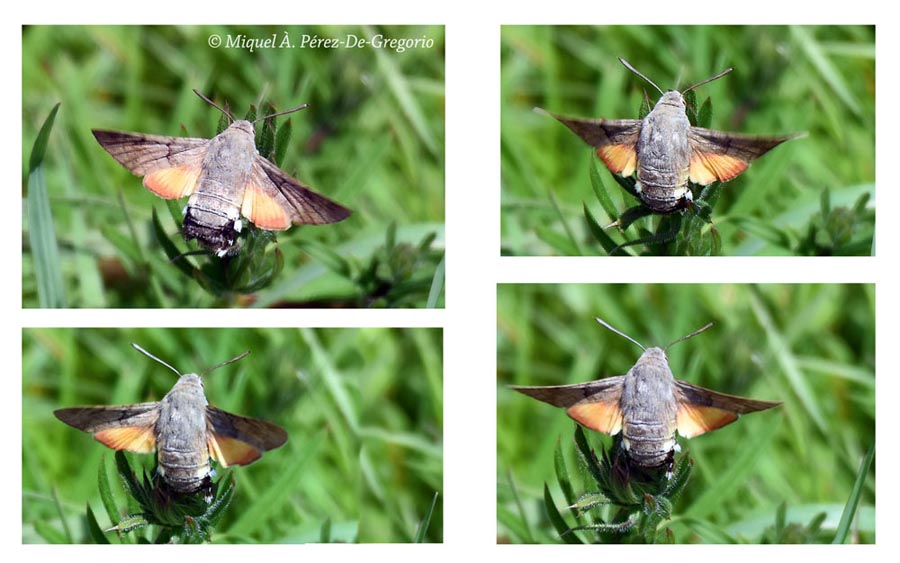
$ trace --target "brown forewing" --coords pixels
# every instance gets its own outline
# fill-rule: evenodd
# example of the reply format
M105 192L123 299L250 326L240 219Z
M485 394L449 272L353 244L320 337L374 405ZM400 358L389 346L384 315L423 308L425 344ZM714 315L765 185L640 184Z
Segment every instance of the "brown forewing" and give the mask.
M729 133L697 127L691 127L688 132L688 140L691 152L690 178L695 184L706 185L714 181L729 181L747 169L752 161L784 142L797 137L797 135L765 137Z
M236 415L208 405L207 412L208 431L216 436L234 439L247 444L260 451L267 451L280 447L286 442L288 437L286 431L279 426L263 420Z
M782 403L756 400L717 392L676 379L675 386L678 409L676 416L676 424L679 434L689 438L720 428L736 420L739 415L764 410L778 406Z
M320 195L287 174L265 158L258 156L254 164L254 179L259 178L260 187L271 198L282 206L288 214L292 223L297 225L310 224L317 225L337 222L346 218L351 214L350 210L324 196Z
M93 129L92 133L104 149L116 160L135 175L144 176L157 170L187 165L199 167L208 149L209 139L163 136Z
M512 386L513 389L529 396L557 407L565 407L569 416L587 428L612 435L618 433L621 428L622 413L620 403L625 376L615 376L585 383L559 386L540 386L530 387Z
M155 449L155 426L159 416L159 402L152 402L129 405L104 407L75 407L56 410L54 414L59 420L75 428L92 434L98 441L111 448L118 450L125 450L141 453L149 453Z

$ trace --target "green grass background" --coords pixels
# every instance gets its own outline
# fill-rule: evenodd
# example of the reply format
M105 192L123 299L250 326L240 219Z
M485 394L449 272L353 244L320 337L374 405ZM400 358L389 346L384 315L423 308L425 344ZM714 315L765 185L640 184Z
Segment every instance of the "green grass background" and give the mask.
M90 133L92 127L180 136L213 137L221 114L191 93L194 87L242 118L250 105L270 101L282 110L307 102L310 108L290 116L293 130L282 168L316 190L353 210L353 217L339 224L319 227L295 227L277 236L287 265L276 283L257 295L256 303L303 302L345 298L354 292L354 285L310 257L300 243L322 245L362 264L384 243L388 224L397 223L397 242L418 243L427 233L437 233L436 247L443 248L444 195L444 31L442 26L376 27L352 26L261 27L249 26L28 26L23 29L23 182L27 171L28 154L41 125L55 103L61 103L44 166L55 226L62 249L60 263L70 307L197 306L213 301L200 287L178 276L154 242L150 220L153 207L166 219L165 203L104 152ZM347 35L434 39L434 48L396 52L385 49L243 49L211 48L207 42L210 34L282 39L285 30L297 45L302 34L341 39ZM23 305L37 306L33 264L26 245L23 261ZM110 241L122 236L139 248L150 272L142 270ZM148 290L148 278L160 279L168 298L161 303ZM180 226L168 221L163 223L174 234ZM425 276L434 276L435 262ZM195 286L184 292L178 284Z
M424 541L443 541L442 404L442 338L440 329L26 329L23 333L23 425L22 542L31 543L59 537L67 525L76 542L86 541L85 503L89 503L103 526L108 526L96 483L102 458L110 469L114 452L94 441L90 435L64 425L53 416L54 409L79 405L111 405L160 400L173 386L177 376L130 347L133 341L181 371L197 373L250 349L250 356L213 372L203 379L210 404L236 414L263 418L283 426L290 436L287 444L248 466L235 468L236 497L214 534L215 542L318 542L325 522L331 523L331 542L410 542L436 494L440 494ZM152 467L153 456L129 454L131 460ZM112 469L109 476L114 485L119 481ZM120 507L124 502L124 492L117 495Z
M720 430L679 442L694 460L693 476L675 506L674 518L667 523L678 542L758 541L763 529L774 524L776 509L785 502L789 524L807 524L819 511L828 513L824 527L832 536L864 456L875 440L875 291L873 285L498 285L498 387L497 424L498 542L561 542L545 513L542 488L549 483L559 510L565 512L554 468L554 450L560 442L571 472L580 473L573 441L574 422L561 410L507 389L508 385L553 385L578 383L627 373L642 351L632 343L600 326L593 317L600 317L646 346L663 346L711 321L713 328L673 347L667 354L674 376L713 390L765 400L784 401L777 409L747 415ZM875 468L873 464L863 489L856 541L874 542ZM588 438L595 446L611 443L608 437L588 431ZM586 480L581 490L576 483L576 495L596 490ZM584 532L587 542L596 537Z
M623 57L663 89L683 88L733 66L734 72L696 90L699 104L712 97L712 129L762 135L808 132L808 137L785 144L755 162L745 174L725 185L712 218L722 237L723 255L781 255L789 252L758 235L771 226L782 232L803 234L811 217L819 208L822 190L829 189L833 205L849 206L864 193L872 193L869 205L874 207L875 140L875 27L667 26L503 26L501 34L501 91L502 253L512 255L595 254L604 252L588 233L581 208L585 202L602 225L611 222L592 194L588 164L596 157L591 148L554 119L533 111L535 105L566 116L636 119L644 91L654 104L660 95L651 86L622 66L616 57ZM601 164L601 177L608 190L626 195ZM620 210L636 204L628 195L616 202ZM577 242L577 250L553 242L561 238ZM858 230L871 232L873 218Z

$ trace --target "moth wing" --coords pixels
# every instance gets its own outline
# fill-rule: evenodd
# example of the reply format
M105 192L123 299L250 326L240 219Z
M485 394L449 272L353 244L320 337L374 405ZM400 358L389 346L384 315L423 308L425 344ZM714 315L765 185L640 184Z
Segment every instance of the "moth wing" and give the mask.
M208 446L211 456L224 467L235 465L246 465L261 457L263 452L279 447L287 441L287 431L276 425L262 420L235 415L207 405Z
M691 151L690 172L690 180L696 184L707 185L715 181L729 181L746 170L751 162L783 142L796 138L798 135L767 137L762 137L717 131L698 127L691 127L688 132L688 140Z
M636 144L638 140L642 122L638 120L611 120L574 118L562 116L546 112L565 125L588 144L596 148L598 156L610 171L626 177L633 174L637 164Z
M130 405L103 407L75 407L56 410L54 414L59 420L75 428L92 434L96 440L115 450L123 450L139 453L152 453L156 446L156 435L155 428L159 415L159 402L150 402Z
M512 389L554 406L566 408L568 416L587 428L614 436L621 430L622 414L620 403L625 376L616 376L585 383L559 386L513 386Z
M676 379L675 384L678 407L676 414L676 427L680 435L689 438L720 428L738 419L739 415L764 410L777 406L782 403L756 400L717 392Z
M202 171L202 163L208 151L210 141L207 139L150 135L94 129L92 133L103 148L116 160L135 175L142 176L144 186L157 195L166 199L175 199L191 195L197 188L197 181Z
M241 210L242 214L257 226L267 230L285 230L293 224L326 224L341 221L350 215L351 211L337 203L315 192L287 174L263 157L259 156L255 159L245 192Z

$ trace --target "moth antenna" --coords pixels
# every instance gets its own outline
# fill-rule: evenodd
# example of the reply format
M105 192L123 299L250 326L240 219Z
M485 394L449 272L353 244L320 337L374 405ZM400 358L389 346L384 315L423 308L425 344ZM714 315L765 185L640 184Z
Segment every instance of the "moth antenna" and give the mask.
M224 109L208 98L196 89L193 89L193 92L197 95L203 100L214 107L218 109L224 114L234 123L235 119L231 113L231 112L226 109Z
M227 360L208 369L202 372L200 375L202 377L215 370L219 368L229 364L237 361L250 354L249 350L231 359Z
M301 110L306 109L310 104L303 104L291 109L276 113L268 115L258 118L251 123L255 123L254 124L258 121L291 113Z
M182 375L177 369L155 356L144 349L136 343L132 343L132 346L137 350L146 356L152 359L168 368L174 372L180 377Z
M663 90L651 80L647 77L638 71L629 63L625 60L620 57L618 59L626 68L645 80L649 83L661 93L659 94L664 94Z
M596 321L606 328L619 335L625 338L638 346L643 350L646 350L644 346L631 337L613 327L598 317L594 317Z
M681 92L682 95L691 90L695 88L717 79L733 71L733 68L729 68L711 77L690 86Z
M714 323L711 322L701 328L694 331L674 341L667 346L663 351L667 351L671 346L688 339L701 333L712 327Z

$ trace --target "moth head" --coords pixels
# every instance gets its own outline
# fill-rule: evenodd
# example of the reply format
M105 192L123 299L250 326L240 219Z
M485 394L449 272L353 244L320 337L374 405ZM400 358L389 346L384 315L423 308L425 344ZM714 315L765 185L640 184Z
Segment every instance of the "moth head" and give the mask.
M682 93L674 90L668 90L660 99L656 105L659 106L664 105L673 106L679 109L684 110L686 106Z
M646 349L645 349L639 361L642 362L647 360L656 361L660 362L667 363L667 358L665 350L658 347L651 347Z

